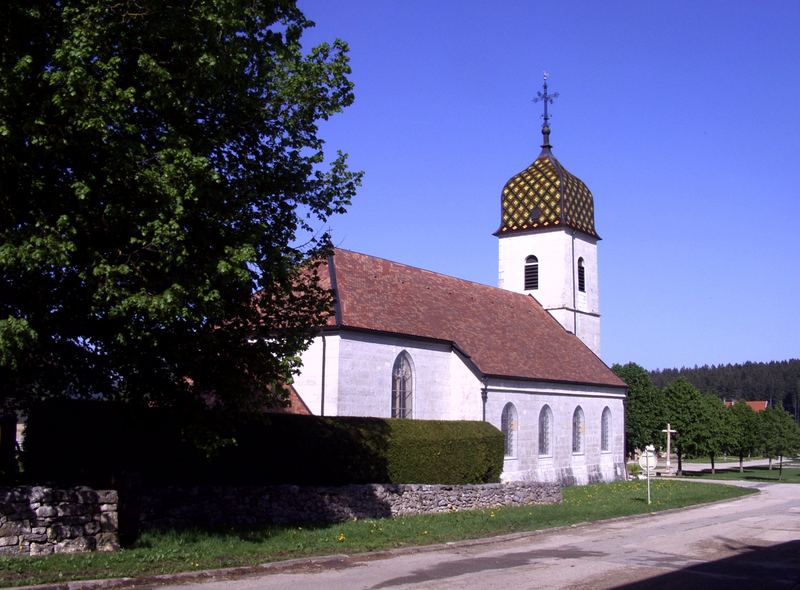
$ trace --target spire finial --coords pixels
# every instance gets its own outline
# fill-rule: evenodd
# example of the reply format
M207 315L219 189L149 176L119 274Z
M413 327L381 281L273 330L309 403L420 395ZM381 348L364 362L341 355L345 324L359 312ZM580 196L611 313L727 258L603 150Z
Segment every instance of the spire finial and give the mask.
M536 102L542 102L544 107L544 113L542 117L543 121L542 129L543 141L542 148L548 151L551 147L549 140L550 128L549 123L550 117L548 113L548 104L552 104L555 99L559 96L558 92L551 94L548 93L548 86L547 82L549 78L549 73L545 70L543 77L543 91L538 91L536 96L533 100Z

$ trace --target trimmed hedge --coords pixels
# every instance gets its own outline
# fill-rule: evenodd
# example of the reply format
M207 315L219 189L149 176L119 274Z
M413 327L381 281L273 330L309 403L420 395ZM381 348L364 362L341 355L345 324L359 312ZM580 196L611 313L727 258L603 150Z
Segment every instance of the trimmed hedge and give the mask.
M31 482L70 485L114 486L133 477L145 485L186 484L272 484L339 485L353 483L411 483L456 484L498 482L503 464L503 435L493 426L485 422L409 420L344 417L321 417L275 414L231 417L217 413L135 408L101 402L53 402L30 410L23 457L25 478Z

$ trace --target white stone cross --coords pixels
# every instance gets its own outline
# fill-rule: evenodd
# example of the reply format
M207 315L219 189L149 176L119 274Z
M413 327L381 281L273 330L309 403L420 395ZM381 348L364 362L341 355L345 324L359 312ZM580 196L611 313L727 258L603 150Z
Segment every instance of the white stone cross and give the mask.
M671 429L669 422L666 429L661 431L667 433L667 447L666 468L667 474L671 473L671 434L674 434L678 431Z

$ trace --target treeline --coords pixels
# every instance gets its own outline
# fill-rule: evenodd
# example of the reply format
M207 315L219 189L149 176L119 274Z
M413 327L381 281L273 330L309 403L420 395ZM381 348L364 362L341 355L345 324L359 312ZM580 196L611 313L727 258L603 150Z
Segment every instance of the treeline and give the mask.
M777 405L757 414L742 399L728 409L716 392L702 391L682 375L660 387L655 384L646 370L634 363L623 365L615 365L611 368L628 386L626 405L625 434L626 450L629 454L650 444L664 448L666 440L663 431L668 424L677 431L672 440L678 460L678 473L682 471L682 460L687 457L709 456L713 471L716 458L723 455L738 456L741 466L744 457L756 452L772 459L795 455L800 448L800 429L792 415Z
M782 407L793 415L797 421L800 417L800 359L791 359L784 361L774 361L766 363L748 362L741 364L712 365L696 366L692 368L668 369L649 371L649 377L655 386L663 387L681 377L685 379L702 391L713 392L723 399L736 400L766 400L771 402L771 406Z

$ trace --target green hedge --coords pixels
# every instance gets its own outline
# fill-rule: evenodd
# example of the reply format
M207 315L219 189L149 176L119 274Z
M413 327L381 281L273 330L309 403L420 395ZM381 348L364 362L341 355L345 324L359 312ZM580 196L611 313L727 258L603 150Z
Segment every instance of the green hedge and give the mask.
M499 482L503 461L503 436L494 426L483 422L410 420L347 417L327 418L279 414L234 417L208 412L144 409L99 402L65 402L45 404L30 411L23 457L24 476L32 483L81 484L97 486L115 486L123 479L133 477L149 485L181 483L254 484L289 483L311 485L333 485L353 483L429 483L450 484Z

